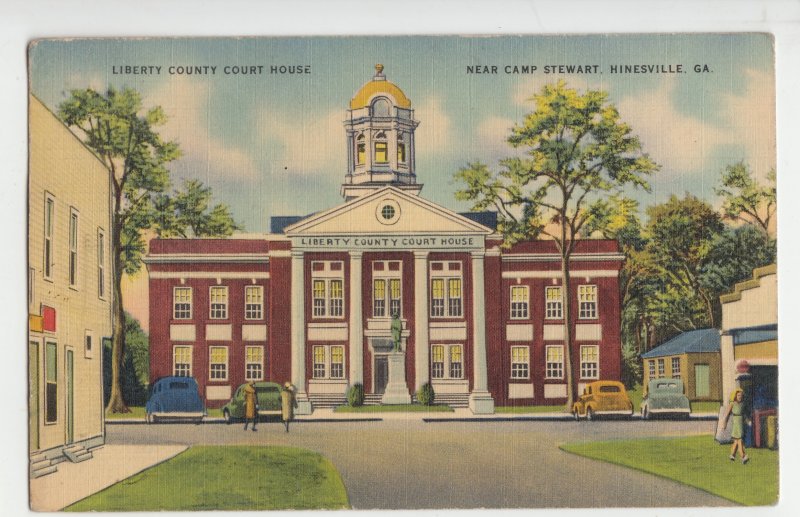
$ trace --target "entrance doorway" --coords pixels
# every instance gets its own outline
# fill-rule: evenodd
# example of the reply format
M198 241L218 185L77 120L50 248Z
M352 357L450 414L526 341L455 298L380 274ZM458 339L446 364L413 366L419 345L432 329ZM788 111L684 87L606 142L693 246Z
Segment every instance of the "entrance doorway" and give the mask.
M74 355L72 350L66 350L66 363L65 367L66 381L66 405L66 443L69 444L74 441L74 361L73 357Z
M374 393L379 394L385 393L385 390L388 383L388 356L376 356L374 361L375 365L374 373L375 381L375 386Z
M39 343L36 341L29 341L29 448L31 452L39 449L39 381L40 377L39 366Z

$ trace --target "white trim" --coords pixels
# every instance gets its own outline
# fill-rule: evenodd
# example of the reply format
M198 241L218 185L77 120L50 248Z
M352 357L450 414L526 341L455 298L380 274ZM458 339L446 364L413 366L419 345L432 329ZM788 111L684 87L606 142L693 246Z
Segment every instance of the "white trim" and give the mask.
M561 279L561 271L503 271L501 275L503 279ZM582 277L601 278L617 278L620 272L616 270L571 270L571 274L575 277L584 278Z
M271 254L257 253L236 253L226 254L177 253L173 254L155 254L149 255L142 260L147 264L193 263L253 263L268 262Z
M148 273L151 279L241 279L270 279L270 273L266 272L163 272L157 271Z
M264 379L265 369L265 347L262 345L246 345L244 348L244 379L247 381L253 380L257 381L261 381ZM248 349L260 349L260 361L256 362L248 362L247 357L247 353ZM261 375L257 377L248 377L248 365L255 365L257 364L261 367Z
M527 285L511 285L509 291L509 319L512 320L523 320L522 321L530 319L530 287ZM514 316L514 303L524 303L524 308L525 316ZM515 302L513 294L515 289L520 289L524 290L524 302Z
M268 258L290 258L291 256L291 250L276 250L274 251L270 251L268 254Z
M504 262L548 262L561 260L561 255L554 253L524 253L520 254L505 254L501 257ZM601 261L625 261L625 255L621 253L615 253L573 253L570 258L570 262Z
M510 376L509 379L516 380L522 379L527 380L531 378L531 366L530 355L531 357L530 349L531 347L527 345L515 345L510 347L510 368L509 372ZM514 362L514 349L525 349L526 360L523 362ZM515 364L524 365L526 366L526 374L523 376L515 376L514 366Z
M260 285L246 285L244 288L244 321L260 321L265 319L264 292L264 286ZM248 303L247 298L247 294L250 289L254 289L259 293L260 301L258 304L252 303ZM248 311L248 305L257 305L261 307L258 309L259 315L258 317L248 317L247 313Z

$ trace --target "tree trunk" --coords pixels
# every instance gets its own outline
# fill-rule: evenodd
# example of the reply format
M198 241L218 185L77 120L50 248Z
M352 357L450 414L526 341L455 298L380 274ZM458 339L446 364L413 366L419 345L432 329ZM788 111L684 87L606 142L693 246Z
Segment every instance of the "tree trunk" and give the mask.
M565 358L565 370L567 382L567 396L566 409L569 413L575 400L574 379L574 373L572 363L573 352L572 325L572 318L570 288L569 253L562 250L561 268L562 278L562 291L564 326Z
M111 365L111 381L109 401L106 407L106 413L129 413L130 411L124 399L122 391L122 378L124 366L125 334L125 318L121 286L123 270L121 263L121 232L118 224L115 224L112 233L113 281L113 307Z

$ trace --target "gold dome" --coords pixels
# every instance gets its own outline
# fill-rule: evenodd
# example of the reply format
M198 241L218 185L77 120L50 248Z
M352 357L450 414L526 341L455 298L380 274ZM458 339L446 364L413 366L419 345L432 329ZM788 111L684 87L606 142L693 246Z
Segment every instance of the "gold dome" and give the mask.
M375 65L376 73L372 81L367 83L358 90L350 102L350 109L360 109L368 106L371 99L378 94L385 94L393 98L395 105L404 108L411 108L411 102L400 88L386 79L382 72L384 68L382 64Z

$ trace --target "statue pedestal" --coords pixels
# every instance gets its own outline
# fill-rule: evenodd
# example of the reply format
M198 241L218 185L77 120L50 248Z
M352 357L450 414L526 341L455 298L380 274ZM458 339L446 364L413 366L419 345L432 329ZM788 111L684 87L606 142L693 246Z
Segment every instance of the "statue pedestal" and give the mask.
M393 352L388 355L388 371L389 377L385 392L381 400L381 404L411 404L411 398L406 383L405 356L405 352Z

